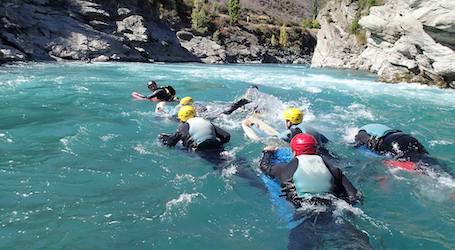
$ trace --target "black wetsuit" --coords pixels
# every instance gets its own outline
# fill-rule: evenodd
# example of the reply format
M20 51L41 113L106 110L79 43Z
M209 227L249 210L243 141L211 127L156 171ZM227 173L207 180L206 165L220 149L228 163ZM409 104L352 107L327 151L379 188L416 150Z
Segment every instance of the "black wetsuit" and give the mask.
M297 169L299 164L297 158L294 158L288 163L272 165L271 162L272 152L264 152L260 165L261 170L267 175L271 177L279 180L284 193L289 200L297 206L302 202L301 198L297 196L293 182L292 183L293 176ZM330 161L322 157L325 165L333 177L334 181L332 185L332 193L339 198L345 199L348 203L353 203L357 201L361 198L361 194L346 177L339 168L335 167Z
M371 136L365 131L361 129L355 137L355 139L357 146L364 146L371 150L372 150L381 154L391 154L395 159L407 161L417 162L421 161L425 163L432 164L438 164L436 159L430 157L428 151L424 147L417 139L410 135L399 131L393 131L388 133L384 136L378 138Z
M241 99L233 103L228 110L227 110L222 113L228 115L232 113L236 110L252 102L259 97L258 87L256 85L252 85L247 89L245 93ZM259 107L254 107L254 111L257 111L257 108Z
M151 95L147 97L149 99L156 98L161 101L172 101L176 98L175 97L176 92L174 88L170 86L163 86L165 87L160 87L155 90Z
M247 104L252 102L252 101L245 98L241 98L241 99L232 104L229 109L222 113L228 115L232 113L236 110L246 105Z
M212 124L215 130L216 138L207 140L197 145L194 142L189 132L190 128L189 124L185 122L180 124L176 132L172 135L164 135L160 138L163 143L168 146L174 146L181 140L183 145L187 148L197 150L195 151L200 151L218 149L222 149L222 145L230 141L230 134L224 130Z

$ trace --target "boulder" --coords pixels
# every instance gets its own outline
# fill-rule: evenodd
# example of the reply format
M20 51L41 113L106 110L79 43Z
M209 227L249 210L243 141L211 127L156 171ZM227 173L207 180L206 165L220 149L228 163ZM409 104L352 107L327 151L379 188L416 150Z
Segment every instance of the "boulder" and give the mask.
M439 13L445 10L437 10L442 6L437 6L433 0L423 2L413 1L410 5L409 1L401 0L396 1L389 1L385 5L371 8L369 15L362 18L359 23L368 31L370 38L368 40L367 49L360 55L373 71L377 72L381 80L393 82L402 81L418 82L425 84L432 84L447 88L449 82L455 80L452 78L455 72L455 52L451 49L439 43L428 34L421 20L427 20L423 17L430 16L434 17L435 13ZM428 4L435 9L429 9L425 7ZM437 27L438 22L432 23Z
M132 13L130 9L122 7L117 10L117 17L121 19L123 19L131 15L131 13Z
M140 42L144 42L144 43L149 41L147 28L145 26L145 22L143 17L138 15L133 15L126 18L121 21L116 22L117 26L117 32L121 33L130 41Z
M96 3L92 2L79 0L74 0L76 1L72 1L72 2L74 6L74 10L88 20L94 20L107 21L110 19L110 15L106 10L102 9L102 6Z
M436 41L447 46L449 46L455 49L455 1L421 0L411 0L410 6L411 8L411 12L410 14L423 24L424 30L428 34Z
M186 41L190 41L193 37L193 34L192 33L187 31L181 30L176 33L177 38L180 40Z
M110 58L104 55L99 55L101 56L96 57L90 61L94 62L105 62L109 61Z
M312 66L319 67L329 67L359 69L365 69L378 74L380 80L390 82L416 82L444 87L448 87L455 79L455 41L454 37L455 25L455 2L451 0L404 0L386 1L384 5L370 8L369 14L360 18L359 23L366 32L367 39L365 45L356 40L355 36L345 32L354 19L358 9L357 2L348 0L330 1L318 17L322 27L317 36L318 40L312 60Z
M0 64L1 62L12 61L22 61L26 59L26 55L20 51L14 48L4 45L0 44Z
M201 59L202 62L211 64L216 63L224 63L226 59L226 53L224 49L219 45L213 41L208 39L204 37L194 36L191 40L187 41L182 41L181 45L190 52L196 56Z

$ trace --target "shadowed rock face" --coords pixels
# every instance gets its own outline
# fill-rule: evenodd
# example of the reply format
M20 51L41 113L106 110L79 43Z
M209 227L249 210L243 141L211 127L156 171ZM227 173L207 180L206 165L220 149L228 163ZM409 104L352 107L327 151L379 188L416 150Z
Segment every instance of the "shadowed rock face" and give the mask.
M365 46L359 45L353 40L354 36L346 33L348 23L354 20L349 18L356 9L356 2L344 1L337 2L338 6L326 9L320 14L322 28L318 36L318 42L312 62L315 67L331 67L363 69L378 73L380 81L393 82L414 82L442 87L455 87L455 38L455 2L450 0L443 1L439 0L388 0L384 6L371 7L369 15L360 18L359 24L367 31L368 40ZM330 16L331 23L327 22L326 16Z
M271 48L258 38L255 30L248 30L244 28L232 27L232 31L223 42L214 42L211 37L196 36L191 33L188 10L177 12L177 6L168 6L170 10L178 14L170 21L163 17L162 9L169 1L161 0L20 0L2 0L0 4L0 62L31 60L62 60L107 61L169 62L240 63L269 62L294 63L308 63L315 44L311 34L306 33L298 51L282 51L276 48Z
M0 61L69 59L74 60L112 60L148 62L153 61L185 61L199 62L200 60L181 46L174 33L166 23L161 22L158 17L158 8L152 0L145 4L140 1L119 1L113 4L114 1L105 1L101 4L96 2L75 0L76 1L64 0L57 1L36 0L32 1L6 1L1 3L0 20L0 43L2 47L0 54Z

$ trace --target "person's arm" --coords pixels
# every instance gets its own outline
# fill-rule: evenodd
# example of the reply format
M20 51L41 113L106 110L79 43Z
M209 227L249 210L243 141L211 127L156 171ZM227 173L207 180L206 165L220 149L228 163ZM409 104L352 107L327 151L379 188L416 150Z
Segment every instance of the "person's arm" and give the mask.
M289 143L291 139L291 132L289 130L285 130L287 131L281 132L278 136L278 138L284 141Z
M262 158L261 158L259 166L262 172L267 173L265 174L269 175L270 169L272 167L271 160L273 153L273 151L268 151L264 150L263 153Z
M230 108L222 113L228 115L232 113L239 108L251 102L251 101L244 98L241 98L241 99L232 104Z
M217 126L216 126L212 124L214 126L215 130L216 136L220 141L223 145L224 144L230 141L230 139L231 135L226 131Z
M370 135L366 132L362 130L360 131L359 131L355 137L355 146L358 147L363 145L367 146L368 144L369 138L370 140Z
M339 168L335 167L331 162L325 159L324 158L324 162L327 167L331 173L335 180L334 182L335 186L333 191L336 196L340 198L344 199L349 203L351 204L356 202L357 201L361 201L363 197L363 194L357 190L344 174L342 172Z
M292 159L289 163L276 164L272 164L271 161L272 156L274 152L275 151L268 148L267 148L263 151L263 155L262 158L260 162L260 167L261 171L272 178L274 178L279 179L281 183L282 183L286 182L289 178L291 178L296 169L298 165L298 161L296 158Z
M159 99L159 96L162 96L163 94L167 94L165 90L161 88L160 88L156 90L151 94L151 95L146 98L150 99L157 98Z
M183 123L181 124L180 124L177 130L174 134L167 137L164 137L162 140L164 144L170 147L172 147L174 146L183 138L184 134L187 134L189 130L189 124L187 123Z

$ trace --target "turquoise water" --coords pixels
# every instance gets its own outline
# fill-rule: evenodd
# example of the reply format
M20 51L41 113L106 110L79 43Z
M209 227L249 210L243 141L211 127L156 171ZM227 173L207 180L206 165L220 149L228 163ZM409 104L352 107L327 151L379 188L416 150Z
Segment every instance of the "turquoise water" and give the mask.
M258 188L262 183L255 174L251 180L235 174L243 171L254 173L263 144L250 142L244 137L239 123L246 115L241 112L213 121L233 134L226 148L231 158L244 159L246 163L229 163L220 170L202 159L183 151L159 146L156 139L159 132L172 132L177 124L154 114L154 103L131 100L131 91L147 93L145 83L150 79L174 85L179 96L189 95L208 106L210 110L222 110L226 103L241 95L249 84L258 84L263 92L277 97L266 100L271 111L264 118L281 129L280 110L289 105L298 105L306 110L305 121L325 134L332 142L329 147L342 158L339 166L365 195L365 202L353 208L341 203L336 211L359 231L368 235L370 245L376 249L455 249L455 202L451 197L455 189L455 180L449 176L433 174L429 176L386 171L378 158L370 158L353 151L348 144L353 138L356 129L366 123L380 122L413 134L440 160L455 173L455 92L411 84L388 85L376 82L374 76L355 72L308 68L303 66L261 65L137 64L91 64L67 63L63 64L33 64L0 68L0 177L0 249L286 249L290 231L288 223L263 189Z

